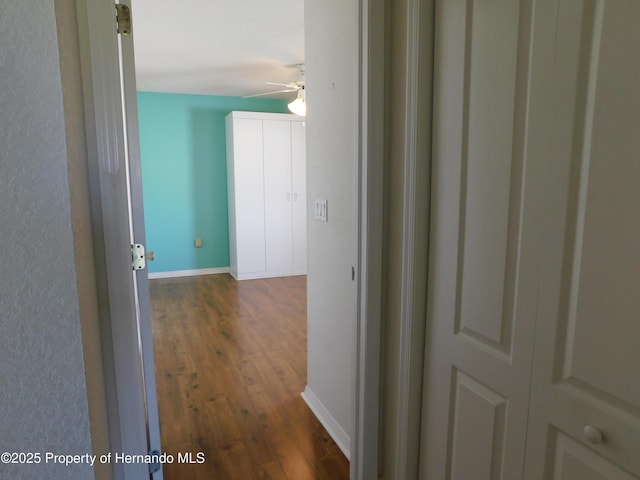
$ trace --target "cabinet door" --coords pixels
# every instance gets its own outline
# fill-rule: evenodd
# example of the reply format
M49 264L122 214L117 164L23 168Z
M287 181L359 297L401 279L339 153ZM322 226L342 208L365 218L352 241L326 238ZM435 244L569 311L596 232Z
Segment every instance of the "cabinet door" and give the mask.
M535 248L531 241L536 219L528 208L529 167L525 158L529 72L530 30L533 19L531 2L512 0L444 0L437 2L436 21L431 233L429 271L427 349L421 449L420 478L424 480L514 480L522 477L530 387L537 283Z
M306 191L306 159L305 126L304 122L297 122L291 122L292 175L293 223L293 272L301 274L306 273L306 250L307 242L306 229L307 225L306 220L307 214Z
M264 181L264 198L266 269L269 274L287 273L291 272L293 259L292 250L292 202L291 179L291 121L263 120Z
M548 129L540 140L542 159L547 159L547 181L538 188L546 201L544 213L542 272L540 285L536 347L525 478L564 480L627 480L640 478L640 60L640 2L633 0L588 1L584 0L541 1L539 17L558 23L548 37L557 40L552 49L554 62L540 72L552 87L531 99L540 104L547 102L545 119Z
M232 244L235 240L238 274L239 278L247 274L263 273L266 269L265 250L265 220L264 197L265 193L263 175L262 120L252 119L235 119L233 123L233 193L233 199L230 199L230 206L236 210L230 213L235 219L235 239L231 239Z

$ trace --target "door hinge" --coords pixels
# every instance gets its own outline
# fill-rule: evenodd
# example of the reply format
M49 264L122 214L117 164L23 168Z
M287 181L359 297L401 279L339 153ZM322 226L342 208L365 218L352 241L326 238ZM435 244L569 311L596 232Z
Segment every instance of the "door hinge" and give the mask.
M127 5L121 4L116 4L116 13L117 33L124 35L129 35L131 32L131 16L130 9Z
M159 451L157 450L150 450L149 454L151 461L149 464L149 474L153 474L157 472L161 469L162 464L160 460L161 455Z
M131 244L132 264L132 270L140 270L146 268L146 263L145 250L143 245L139 244Z

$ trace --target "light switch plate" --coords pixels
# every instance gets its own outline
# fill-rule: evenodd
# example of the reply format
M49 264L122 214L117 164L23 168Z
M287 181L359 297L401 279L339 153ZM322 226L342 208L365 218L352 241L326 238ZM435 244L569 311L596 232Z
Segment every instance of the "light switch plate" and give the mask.
M328 222L328 201L325 199L315 199L314 206L314 218L322 222Z

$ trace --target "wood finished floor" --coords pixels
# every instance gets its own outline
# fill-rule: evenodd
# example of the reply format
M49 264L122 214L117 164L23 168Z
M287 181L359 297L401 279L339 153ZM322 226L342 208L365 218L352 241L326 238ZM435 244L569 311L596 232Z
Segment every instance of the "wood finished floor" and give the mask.
M163 450L177 458L178 452L204 453L206 461L202 464L167 464L163 466L165 480L245 480L262 479L285 480L347 480L349 475L348 461L300 397L306 382L306 276L236 282L231 276L224 274L176 279L151 280L150 285L158 399Z

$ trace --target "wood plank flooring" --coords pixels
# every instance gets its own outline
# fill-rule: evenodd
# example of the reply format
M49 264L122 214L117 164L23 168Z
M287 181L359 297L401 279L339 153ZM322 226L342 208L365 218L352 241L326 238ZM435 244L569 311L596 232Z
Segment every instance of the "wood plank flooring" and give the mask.
M290 480L346 480L349 476L348 461L300 397L306 382L306 276L236 282L229 274L174 279L151 280L150 285L158 399L163 450L176 458L175 463L163 465L165 480L251 480L255 479ZM177 453L192 452L194 462L199 451L204 453L205 462L201 464L178 464Z

